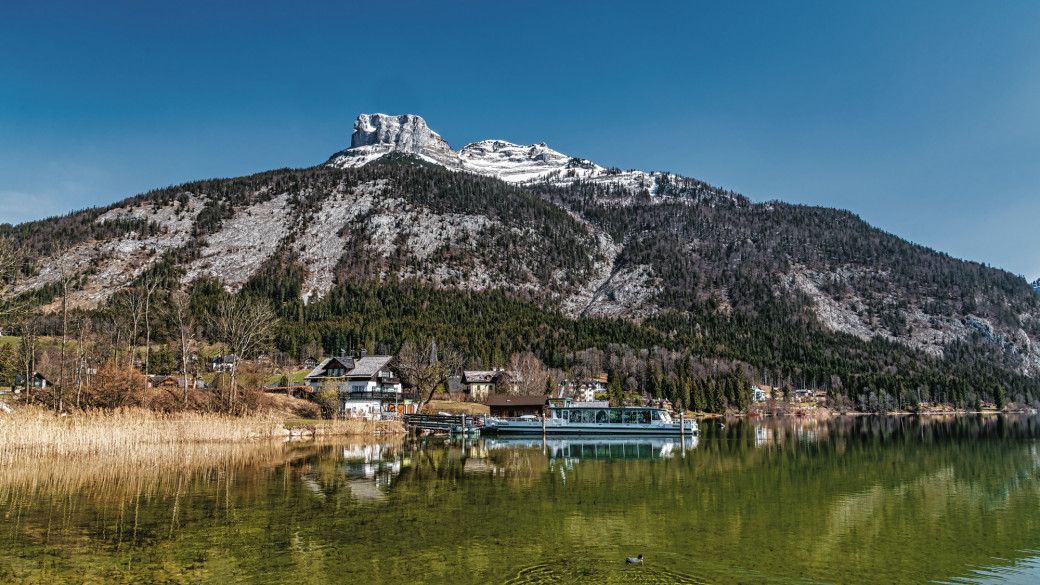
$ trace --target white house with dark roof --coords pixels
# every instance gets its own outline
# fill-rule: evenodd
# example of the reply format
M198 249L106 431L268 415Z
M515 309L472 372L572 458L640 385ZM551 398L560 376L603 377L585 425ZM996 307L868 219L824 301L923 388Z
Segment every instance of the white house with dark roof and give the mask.
M306 383L316 389L323 385L334 385L341 395L343 404L342 409L346 415L371 418L385 411L406 410L418 398L413 393L404 393L400 379L388 366L393 356L368 356L363 353L359 357L343 356L326 358L304 377Z

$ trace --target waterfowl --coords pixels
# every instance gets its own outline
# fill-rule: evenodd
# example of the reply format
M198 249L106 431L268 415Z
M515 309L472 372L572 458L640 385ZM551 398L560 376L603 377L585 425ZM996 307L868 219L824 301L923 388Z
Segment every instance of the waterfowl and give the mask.
M627 557L626 559L626 563L642 563L643 561L643 556L644 555L640 554L636 557Z

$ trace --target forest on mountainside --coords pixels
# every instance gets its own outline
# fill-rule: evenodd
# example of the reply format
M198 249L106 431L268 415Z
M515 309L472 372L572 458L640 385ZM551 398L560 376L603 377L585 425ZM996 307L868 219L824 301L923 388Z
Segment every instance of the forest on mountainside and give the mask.
M270 303L278 318L266 347L294 358L355 348L395 354L406 340L435 338L462 351L473 368L503 366L516 352L531 352L550 367L568 371L580 366L607 372L615 388L666 396L696 407L717 409L711 384L732 387L733 376L778 387L825 389L849 407L868 410L918 401L943 401L963 407L985 399L1040 403L1040 380L1019 374L1015 356L977 335L944 344L940 358L877 335L869 340L825 328L812 310L813 299L785 285L785 275L796 269L833 274L823 291L837 301L854 295L862 299L864 320L900 338L911 333L902 313L912 306L937 318L981 317L1040 337L1040 297L1018 276L920 247L873 228L849 212L773 202L758 204L695 181L671 179L658 189L669 197L624 193L609 186L587 184L515 186L490 178L390 161L355 169L285 169L234 179L216 179L160 189L130 199L129 204L152 206L186 206L190 195L203 200L188 242L164 254L98 309L35 317L34 330L41 335L89 331L102 357L142 340L129 299L147 289L153 308L148 335L164 371L181 367L169 346L179 337L171 305L177 289L188 292L196 341L219 342L212 316L227 292L221 281L205 278L183 285L184 267L238 210L288 193L292 230L238 293L241 297ZM373 198L406 212L483 216L495 223L472 241L452 240L425 257L413 256L400 245L386 257L370 252L363 215L342 226L343 253L337 264L335 287L322 298L305 303L301 298L307 269L292 248L293 240L316 219L328 199L370 183L382 185ZM599 257L590 228L602 230L623 246L613 269L649 265L660 288L652 300L661 310L637 322L601 317L570 319L559 310L558 299L588 279ZM28 253L18 269L22 278L33 275L53 241L63 246L163 228L142 220L94 221L112 206L19 226L0 226L0 237L23 242ZM528 286L509 290L467 290L461 281L431 277L430 266L446 261L463 270L489 266ZM80 286L86 274L72 274L63 287L52 283L12 301L39 306L53 303ZM742 399L730 391L725 401L739 405Z

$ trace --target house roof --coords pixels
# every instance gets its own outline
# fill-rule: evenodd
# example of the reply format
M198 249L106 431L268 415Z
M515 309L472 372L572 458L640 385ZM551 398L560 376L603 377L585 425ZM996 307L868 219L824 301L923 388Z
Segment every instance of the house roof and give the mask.
M346 371L351 371L354 367L353 358L341 357L331 357L325 359L320 363L309 373L304 378L320 377L324 377L323 374L334 362L342 367Z
M547 404L547 397L540 394L538 395L490 395L485 403L486 406L538 406Z
M494 378L498 372L493 370L491 371L463 371L462 383L486 382L490 382L494 380Z
M327 358L307 375L304 379L325 378L324 372L336 363L345 370L345 374L339 377L354 379L369 379L375 376L392 360L392 356L366 356L358 358L338 357Z
M357 359L355 363L354 369L347 373L349 377L362 377L369 378L374 376L381 370L391 361L392 356L366 356Z

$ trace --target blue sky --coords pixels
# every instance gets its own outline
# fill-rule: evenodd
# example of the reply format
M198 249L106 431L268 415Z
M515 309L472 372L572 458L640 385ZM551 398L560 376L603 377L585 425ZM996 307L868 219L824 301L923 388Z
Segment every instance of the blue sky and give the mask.
M317 164L348 144L353 121L359 112L418 113L455 148L480 139L498 138L524 144L544 141L559 151L610 166L677 172L743 193L757 202L771 199L849 209L886 231L962 258L986 262L1034 280L1040 273L1040 29L1038 2L588 2L346 2L294 5L270 2L41 2L0 6L0 221L13 223L110 203L152 188L198 179Z

